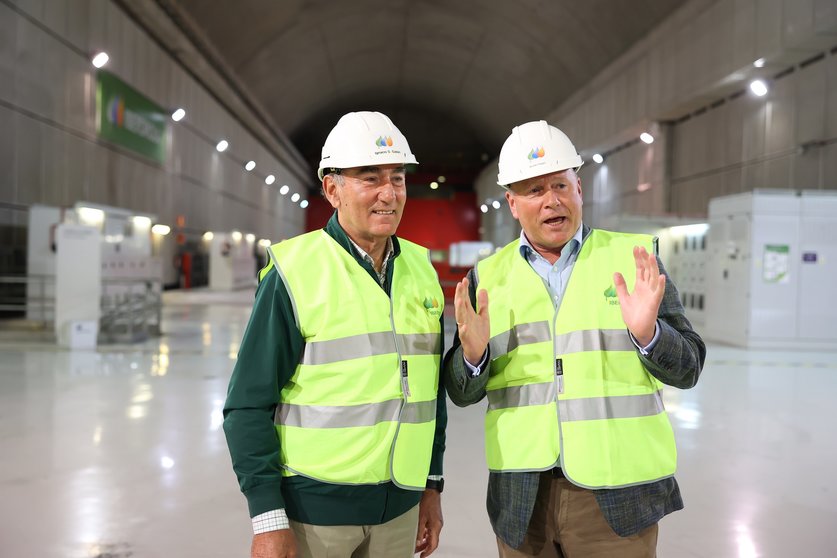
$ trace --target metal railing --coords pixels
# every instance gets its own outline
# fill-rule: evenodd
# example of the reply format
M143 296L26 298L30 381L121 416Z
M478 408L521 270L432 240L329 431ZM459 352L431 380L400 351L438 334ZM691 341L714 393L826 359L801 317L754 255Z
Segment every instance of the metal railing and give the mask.
M47 329L54 321L55 302L54 289L55 275L29 274L31 275L20 275L0 276L0 315L21 314L23 316L9 316L10 319L29 325L38 325L43 329Z
M147 278L103 278L100 303L99 336L99 343L140 341L160 334L162 307L162 284L159 277ZM45 331L53 329L55 318L55 275L32 275L20 276L0 276L0 321L8 327L16 329L38 329Z
M156 336L160 334L162 307L162 286L159 278L109 278L102 281L101 313L99 332L99 342L133 342L145 340L150 336Z

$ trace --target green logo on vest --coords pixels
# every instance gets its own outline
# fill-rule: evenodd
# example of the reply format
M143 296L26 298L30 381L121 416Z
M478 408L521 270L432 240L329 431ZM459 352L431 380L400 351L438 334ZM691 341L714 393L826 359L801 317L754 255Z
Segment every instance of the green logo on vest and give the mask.
M607 303L611 305L619 305L618 297L614 286L612 285L605 290L603 294L606 299Z
M424 298L423 305L428 312L428 313L434 316L440 316L441 312L439 301L434 297L428 297L430 296Z

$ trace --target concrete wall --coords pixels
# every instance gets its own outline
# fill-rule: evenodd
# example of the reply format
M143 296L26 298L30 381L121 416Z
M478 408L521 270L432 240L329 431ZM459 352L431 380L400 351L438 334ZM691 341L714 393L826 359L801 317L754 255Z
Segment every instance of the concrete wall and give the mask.
M829 52L837 43L837 2L827 0L691 0L565 103L543 118L565 131L588 162L580 172L585 198L585 221L594 226L612 215L664 215L705 217L711 197L761 188L837 189L837 57ZM501 217L484 215L483 239L501 243L511 240L512 218L505 208ZM479 204L492 194L490 180L496 160L480 176L477 186ZM746 91L751 78L767 79L771 89L767 96L758 98ZM652 130L657 140L650 146L637 142L640 132ZM597 165L590 160L595 152L606 154L605 164ZM764 68L755 68L752 62L764 57ZM822 60L810 60L824 53Z
M159 222L174 226L177 215L184 215L186 235L200 235L204 230L239 230L274 239L289 237L304 231L304 211L277 190L285 182L301 194L308 176L294 176L270 153L199 84L114 4L105 0L1 0L0 5L0 215L0 224L26 226L26 207L35 203L65 207L81 200L159 215ZM111 58L106 68L162 107L185 107L188 116L181 123L169 122L168 157L163 165L98 139L95 126L95 73L90 61L93 53L106 50ZM218 154L213 146L222 137L231 143L227 152ZM251 158L257 162L256 173L246 173L241 165ZM269 172L278 177L273 186L264 185L263 176Z

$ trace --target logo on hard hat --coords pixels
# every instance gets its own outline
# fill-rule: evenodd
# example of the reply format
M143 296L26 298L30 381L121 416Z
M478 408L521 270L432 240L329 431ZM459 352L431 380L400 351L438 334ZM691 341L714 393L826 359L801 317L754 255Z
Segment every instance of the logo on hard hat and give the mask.
M376 140L375 144L380 147L385 147L392 146L393 142L392 137L386 136L378 136L380 137Z
M530 151L527 158L530 160L541 158L545 156L545 151L543 147L537 147Z

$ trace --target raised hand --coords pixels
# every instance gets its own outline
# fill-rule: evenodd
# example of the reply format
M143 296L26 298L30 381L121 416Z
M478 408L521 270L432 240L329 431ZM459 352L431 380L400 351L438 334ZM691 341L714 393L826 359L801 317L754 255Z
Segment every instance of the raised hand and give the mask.
M479 364L488 345L490 333L490 326L488 308L488 293L483 289L477 293L477 304L479 311L475 311L470 301L469 292L469 282L467 277L457 284L454 299L454 308L459 337L463 350L463 354L466 360L473 365Z
M649 345L654 336L658 312L665 290L666 276L660 274L655 255L647 253L646 248L634 247L633 252L636 265L636 280L633 292L628 294L626 283L621 273L614 273L614 282L621 309L622 317L630 332L641 346Z

